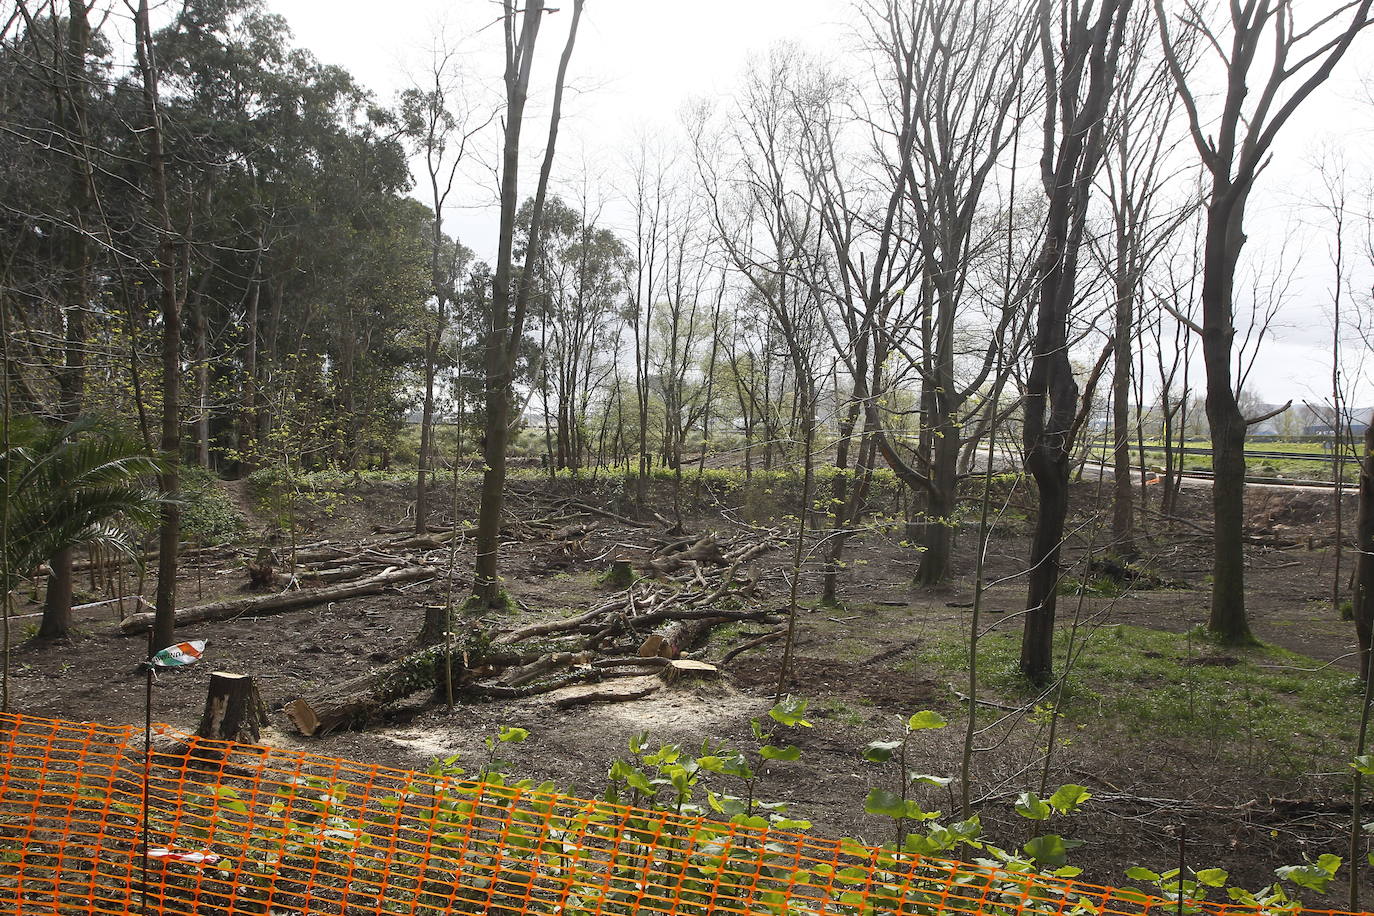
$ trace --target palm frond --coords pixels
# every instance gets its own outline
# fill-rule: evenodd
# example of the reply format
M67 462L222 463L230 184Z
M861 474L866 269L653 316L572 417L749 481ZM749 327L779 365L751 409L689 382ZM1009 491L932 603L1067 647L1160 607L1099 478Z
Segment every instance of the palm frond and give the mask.
M31 570L62 549L80 546L100 547L125 553L134 552L134 530L155 524L163 499L146 481L162 467L159 461L145 454L135 439L101 427L94 420L82 419L58 429L26 430L12 439L9 449L0 450L0 509L6 513L8 536L4 549L10 581L2 585L11 587L16 574Z

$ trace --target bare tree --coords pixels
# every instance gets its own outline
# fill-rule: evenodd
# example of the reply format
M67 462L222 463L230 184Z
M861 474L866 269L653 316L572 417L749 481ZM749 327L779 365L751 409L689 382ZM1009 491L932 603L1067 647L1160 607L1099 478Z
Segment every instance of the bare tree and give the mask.
M1170 207L1164 196L1174 175L1171 156L1178 142L1170 129L1177 101L1164 61L1151 47L1152 10L1142 6L1133 14L1112 115L1111 149L1103 171L1104 196L1111 216L1110 251L1101 254L1110 278L1114 312L1111 405L1111 458L1113 481L1112 549L1123 558L1135 559L1135 495L1131 456L1131 421L1133 366L1142 317L1139 305L1146 276L1177 230L1197 211L1191 200L1185 199Z
M155 601L155 622L150 634L150 649L157 650L174 643L180 520L180 508L176 498L179 488L180 440L179 398L181 371L180 349L181 307L176 278L176 239L170 213L165 165L163 118L159 95L159 75L149 17L148 0L139 0L135 15L137 64L141 78L146 119L146 153L155 231L159 234L157 277L162 325L162 407L160 448L164 456L158 486L167 498L162 502L158 546L158 574Z
M1245 237L1244 220L1247 202L1276 137L1300 106L1328 77L1362 30L1371 24L1370 11L1374 0L1351 0L1332 5L1303 2L1304 12L1321 7L1311 20L1299 26L1295 0L1235 0L1227 5L1228 21L1219 26L1209 22L1198 2L1184 2L1172 18L1161 0L1153 0L1161 41L1198 155L1210 178L1205 198L1206 225L1204 243L1200 333L1207 385L1206 410L1213 447L1214 561L1209 631L1226 642L1245 642L1251 638L1244 593L1244 554L1245 442L1248 426L1264 418L1244 416L1237 398L1239 386L1234 380L1235 278ZM1198 46L1214 53L1226 77L1220 112L1209 120L1201 110L1198 93L1185 64ZM1252 87L1252 69L1268 55L1268 69Z
M499 539L506 473L506 452L510 434L515 364L530 299L533 270L525 269L513 283L513 261L521 135L537 38L545 10L544 0L529 0L521 11L512 0L503 0L503 29L506 57L504 80L506 99L503 157L500 181L500 215L498 253L493 282L491 323L486 346L486 420L483 452L485 464L478 519L473 597L478 604L489 607L501 605L505 596L499 580ZM554 158L565 82L585 1L574 0L571 22L555 80L548 135L530 218L530 243L526 256L526 268L538 262L540 231L549 178Z
M1078 266L1092 185L1106 149L1105 123L1115 85L1116 75L1132 0L1106 0L1100 5L1040 0L1039 31L1046 92L1040 173L1048 206L1043 240L1036 267L1038 303L1031 367L1026 384L1023 435L1026 465L1039 491L1040 503L1031 545L1027 606L1019 669L1033 682L1044 683L1052 673L1052 654L1060 555L1069 501L1069 470L1079 392L1070 358L1069 319L1076 300Z
M416 150L422 155L432 214L430 270L434 305L423 330L423 394L416 482L415 531L421 535L427 530L429 507L427 476L433 462L435 381L455 284L465 271L471 253L455 242L446 244L443 212L452 193L457 175L471 139L490 122L491 117L479 118L463 101L458 72L458 53L440 39L431 52L431 64L423 80L401 94L400 107L404 126Z
M920 353L913 361L920 373L920 438L917 456L929 481L918 581L930 585L945 580L950 570L959 458L966 403L986 383L1017 309L1005 308L986 317L987 334L994 346L980 346L967 378L956 377L961 332L973 316L979 267L1000 235L995 221L982 219L986 190L1019 127L1017 103L1026 67L1034 52L1034 33L1016 11L1001 3L959 0L886 1L865 3L861 8L878 60L878 80L893 89L882 93L888 107L906 107L913 126L913 167L906 177L906 199L922 249ZM887 121L900 124L904 115L894 111L886 115Z

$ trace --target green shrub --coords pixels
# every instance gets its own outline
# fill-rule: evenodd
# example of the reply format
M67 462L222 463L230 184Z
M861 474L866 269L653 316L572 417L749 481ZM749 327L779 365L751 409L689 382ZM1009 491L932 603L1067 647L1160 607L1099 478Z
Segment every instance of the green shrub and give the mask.
M220 544L233 542L245 533L246 523L210 472L198 467L185 467L180 471L180 484L182 501L181 514L181 526L184 536L203 544Z

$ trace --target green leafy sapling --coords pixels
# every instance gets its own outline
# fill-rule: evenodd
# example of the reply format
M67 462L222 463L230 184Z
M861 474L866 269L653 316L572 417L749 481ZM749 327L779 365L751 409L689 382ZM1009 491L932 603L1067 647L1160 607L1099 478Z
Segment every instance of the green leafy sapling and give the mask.
M1126 877L1149 887L1150 891L1178 904L1177 911L1186 914L1202 913L1209 894L1215 890L1223 890L1231 902L1269 913L1286 913L1299 911L1303 905L1299 892L1307 891L1322 895L1327 894L1343 863L1341 856L1327 853L1298 865L1285 866L1274 869L1278 880L1256 892L1229 884L1230 876L1226 870L1214 867L1197 870L1185 867L1159 872L1140 866L1133 866L1125 871ZM1127 899L1137 898L1143 902L1146 895L1124 888L1120 893Z
M702 771L696 759L686 755L679 744L661 744L656 751L651 751L650 734L644 731L631 737L628 747L639 763L622 758L615 759L608 773L607 802L621 804L624 789L629 791L628 803L633 807L659 808L681 814L701 814L703 809L691 801ZM667 793L661 800L660 795L665 789Z
M786 696L769 710L768 716L776 725L767 725L759 719L751 720L751 727L758 747L751 752L706 744L696 762L699 769L738 779L743 783L744 796L708 792L708 801L713 811L727 817L733 822L748 826L803 830L811 828L810 822L786 817L787 803L759 801L756 786L767 761L796 761L802 754L796 745L777 745L773 743L775 727L813 727L805 717L808 700ZM767 816L756 813L756 809L767 812Z
M903 847L909 823L933 821L941 815L939 811L928 812L916 801L909 797L910 788L916 785L949 786L951 779L919 773L907 770L909 745L913 735L927 730L943 728L948 724L946 718L935 712L926 710L916 713L906 720L903 737L892 740L876 740L869 743L863 751L863 758L870 762L881 763L897 762L897 787L895 791L876 786L871 789L865 801L864 810L870 814L889 817L894 820L896 835L896 848Z
M1068 852L1082 845L1082 841L1067 839L1057 833L1042 833L1037 826L1059 816L1075 814L1092 795L1084 786L1073 784L1061 785L1048 799L1041 799L1035 792L1025 791L1019 795L1014 805L1014 812L1034 823L1033 835L1022 847L1021 856L1007 857L1004 851L990 847L999 858L1005 858L1003 867L1012 867L1027 861L1040 870L1048 870L1057 877L1072 877L1081 873L1081 869L1066 864Z
M529 731L521 727L499 726L497 734L493 736L489 735L484 740L484 744L487 749L487 756L479 773L478 781L504 785L504 775L513 763L511 760L498 756L502 748L508 745L523 743L529 736Z

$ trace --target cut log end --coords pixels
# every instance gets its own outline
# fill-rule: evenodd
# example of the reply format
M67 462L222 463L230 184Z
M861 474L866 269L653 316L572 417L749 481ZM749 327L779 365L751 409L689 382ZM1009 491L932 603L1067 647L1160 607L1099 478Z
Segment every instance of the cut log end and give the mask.
M597 703L625 702L643 698L661 689L664 685L660 679L652 675L646 675L627 678L611 683L600 683L581 685L564 688L549 695L558 709L567 709Z
M706 680L719 678L721 673L718 667L709 663L684 659L672 660L661 669L659 676L667 683L674 683L685 679Z
M321 724L319 719L310 705L306 700L299 698L292 701L284 707L284 713L302 735L309 737L315 735Z

